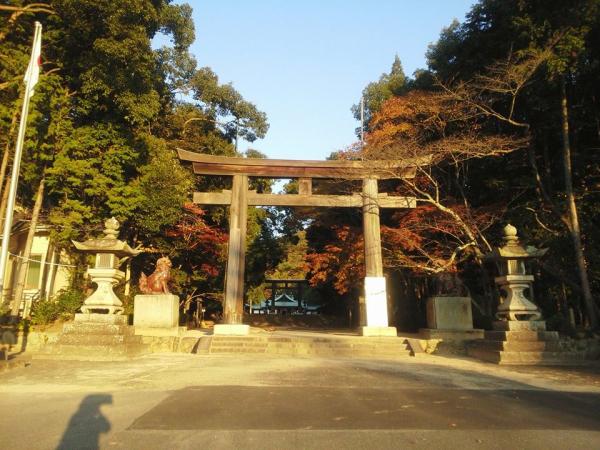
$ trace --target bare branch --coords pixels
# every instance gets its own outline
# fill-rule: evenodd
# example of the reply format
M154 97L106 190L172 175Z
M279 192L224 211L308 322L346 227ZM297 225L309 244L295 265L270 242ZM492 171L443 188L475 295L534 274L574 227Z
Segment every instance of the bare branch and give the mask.
M550 228L541 221L537 213L534 209L530 207L526 207L525 209L532 212L536 221L541 228L542 226L542 228L550 233L555 236L560 236L561 233L558 232Z
M0 32L0 43L5 39L7 35L21 15L26 14L42 13L51 14L55 14L55 12L51 5L44 3L30 3L30 4L23 6L0 5L0 11L12 12L7 22L4 30Z

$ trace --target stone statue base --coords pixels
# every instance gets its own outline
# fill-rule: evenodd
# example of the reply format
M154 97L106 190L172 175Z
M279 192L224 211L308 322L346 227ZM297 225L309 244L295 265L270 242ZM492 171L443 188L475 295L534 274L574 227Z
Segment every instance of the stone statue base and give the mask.
M224 335L241 336L248 335L250 331L249 325L245 324L216 324L213 329L213 335Z
M176 328L179 324L179 300L178 296L171 294L149 294L145 295L136 295L134 299L134 318L133 323L135 327L146 328Z
M396 327L386 326L363 326L360 330L360 335L364 337L397 337L397 331Z
M471 301L471 297L453 296L434 296L427 299L427 325L429 329L456 330L473 330L473 323Z

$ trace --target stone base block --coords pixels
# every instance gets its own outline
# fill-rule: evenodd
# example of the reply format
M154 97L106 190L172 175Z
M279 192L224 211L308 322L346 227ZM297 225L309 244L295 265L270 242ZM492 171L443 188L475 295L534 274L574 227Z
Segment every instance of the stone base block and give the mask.
M179 299L176 295L168 294L154 294L150 295L136 295L134 299L134 326L137 328L176 328L179 324Z
M483 339L485 334L484 329L455 330L436 329L425 328L419 330L419 336L423 339L439 339L449 341L463 341L479 339Z
M546 331L546 321L496 321L492 323L493 330L498 331Z
M172 336L176 337L184 335L186 331L186 327L179 327L161 328L153 327L155 328L141 327L135 326L135 330L134 334L136 335L156 337L161 337Z
M540 340L547 341L551 340L555 341L559 341L559 334L555 331L534 331L530 330L510 331L500 331L492 330L485 332L485 339L500 341L535 341Z
M75 315L74 322L90 322L111 325L128 325L128 317L124 315L107 314L93 313L79 313Z
M485 339L474 341L469 344L468 355L486 361L498 364L535 364L550 365L573 364L583 360L585 355L581 352L565 351L561 348L558 332L546 331L545 321L500 321L492 323L494 330L485 332Z
M361 329L361 336L368 337L397 337L397 329L394 327L363 326Z
M62 332L56 340L41 347L36 354L36 358L49 358L54 359L99 361L122 360L137 356L148 352L148 346L143 343L141 336L135 336L133 327L127 325L128 317L123 315L101 314L94 313L90 314L85 313L76 315L74 322L64 323Z
M469 330L473 329L473 324L471 302L471 297L445 296L434 296L427 299L427 324L429 329L456 330Z
M469 349L469 355L487 362L504 365L574 365L585 364L585 354L582 352L567 352L563 351L559 352L545 351L493 351L477 348Z
M243 324L216 324L213 329L213 335L248 335L250 330L249 325Z

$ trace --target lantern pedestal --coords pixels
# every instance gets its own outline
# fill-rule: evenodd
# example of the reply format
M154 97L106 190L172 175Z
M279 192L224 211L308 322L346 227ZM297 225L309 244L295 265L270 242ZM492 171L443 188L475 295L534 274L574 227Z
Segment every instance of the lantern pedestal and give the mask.
M501 320L518 321L523 321L537 320L541 319L541 313L538 307L531 301L525 297L524 291L529 289L530 293L534 277L531 275L504 275L506 276L496 277L495 281L499 289L506 295L501 299L497 310L496 317Z
M87 298L81 308L82 313L90 313L105 312L109 314L123 314L123 308L122 303L113 291L113 286L117 285L125 276L124 272L116 269L98 268L90 268L87 272L92 282L97 284L97 288L93 294Z
M505 321L501 320L499 321L495 321L491 324L494 331L504 331L508 332L513 331L534 331L534 332L546 330L546 322L542 320L515 321Z

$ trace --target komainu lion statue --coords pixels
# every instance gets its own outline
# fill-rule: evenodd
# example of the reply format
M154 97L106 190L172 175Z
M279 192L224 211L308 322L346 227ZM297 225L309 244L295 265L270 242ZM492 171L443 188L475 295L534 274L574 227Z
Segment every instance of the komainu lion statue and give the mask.
M170 294L168 284L171 279L170 274L170 270L172 263L168 257L162 257L156 261L156 270L150 275L148 277L142 272L139 282L139 289L144 294Z

